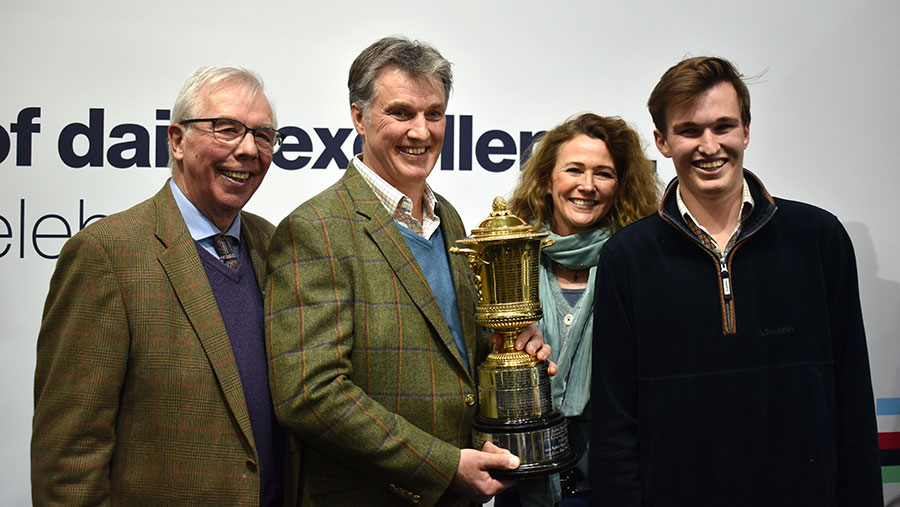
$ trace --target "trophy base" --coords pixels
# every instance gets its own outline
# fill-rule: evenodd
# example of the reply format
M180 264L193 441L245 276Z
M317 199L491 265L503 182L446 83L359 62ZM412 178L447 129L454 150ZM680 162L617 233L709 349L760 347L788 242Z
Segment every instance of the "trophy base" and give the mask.
M526 420L498 421L476 415L473 425L472 434L474 447L480 450L485 442L489 441L519 457L521 466L514 470L491 470L490 475L498 479L522 479L566 471L577 463L577 454L569 447L567 421L559 412L554 411L550 415Z

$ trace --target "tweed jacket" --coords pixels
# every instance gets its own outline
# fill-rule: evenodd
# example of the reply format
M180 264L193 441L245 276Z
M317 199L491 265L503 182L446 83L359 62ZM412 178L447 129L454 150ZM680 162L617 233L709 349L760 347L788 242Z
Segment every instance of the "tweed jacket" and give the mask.
M50 285L37 346L31 472L34 505L259 505L257 457L242 385L226 330L198 252L167 183L155 196L126 211L102 219L75 235L63 247ZM241 231L261 288L267 245L273 226L256 215L242 213ZM287 472L286 502L296 502L296 473Z
M476 387L471 372L488 351L488 341L474 320L474 288L471 270L464 257L448 254L469 357L461 357L423 273L394 220L352 164L337 183L293 211L278 227L271 241L265 302L272 391L278 421L303 441L301 484L304 505L399 505L405 501L427 505L467 504L467 500L447 488L457 469L460 448L470 447L470 427L476 411ZM457 212L439 195L437 210L447 247L466 234Z

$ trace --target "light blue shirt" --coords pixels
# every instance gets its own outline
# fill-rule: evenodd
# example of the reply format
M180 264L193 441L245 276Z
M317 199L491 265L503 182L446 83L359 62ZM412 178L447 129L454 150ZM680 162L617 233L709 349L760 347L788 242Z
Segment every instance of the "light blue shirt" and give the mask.
M177 205L192 237L203 248L217 258L219 257L214 246L213 237L222 232L192 203L188 199L172 179L169 179L169 185ZM235 239L234 253L240 258L240 224L241 217L239 213L231 226L224 234Z

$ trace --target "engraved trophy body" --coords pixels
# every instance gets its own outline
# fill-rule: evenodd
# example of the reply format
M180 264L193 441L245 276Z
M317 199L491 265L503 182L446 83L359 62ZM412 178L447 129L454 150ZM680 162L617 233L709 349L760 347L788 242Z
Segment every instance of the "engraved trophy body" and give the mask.
M500 196L493 201L493 211L468 238L456 241L461 246L450 248L451 253L466 255L474 272L477 293L476 320L481 325L501 332L504 339L503 351L491 353L478 368L479 413L475 417L472 433L474 447L479 450L487 440L520 457L520 468L508 471L491 471L495 477L519 479L562 471L575 464L576 456L569 445L566 419L553 409L547 361L541 361L523 351L515 351L514 341L519 332L528 325L537 322L543 315L539 297L539 271L540 249L554 242L546 238L548 233L535 232L531 226L506 210L506 201Z

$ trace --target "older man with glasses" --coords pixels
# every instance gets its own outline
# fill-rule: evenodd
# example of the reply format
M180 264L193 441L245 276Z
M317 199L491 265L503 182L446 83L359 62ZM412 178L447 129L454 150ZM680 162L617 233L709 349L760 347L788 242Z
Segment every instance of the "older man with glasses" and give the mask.
M32 446L32 486L34 505L282 505L296 502L296 471L288 470L297 450L277 425L270 396L265 352L261 290L269 239L274 227L260 217L241 211L261 183L280 144L274 114L257 75L239 66L200 68L189 76L175 103L169 135L172 178L149 200L90 225L67 242L61 253L50 286L38 342Z

